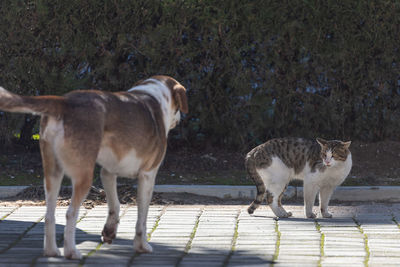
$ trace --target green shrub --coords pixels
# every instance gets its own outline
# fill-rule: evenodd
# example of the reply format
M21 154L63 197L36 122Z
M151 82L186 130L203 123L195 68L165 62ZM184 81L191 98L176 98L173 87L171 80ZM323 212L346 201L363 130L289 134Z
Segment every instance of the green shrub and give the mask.
M352 0L334 1L252 1L248 0L210 1L191 0L187 1L122 1L98 0L78 1L42 0L34 1L2 0L0 4L0 84L15 92L25 94L62 94L72 89L89 88L114 91L128 89L136 81L154 74L165 74L173 76L188 88L190 112L179 129L171 133L172 140L199 147L215 145L245 150L272 137L289 136L321 137L370 141L399 138L400 120L399 50L400 36L400 4L396 1L356 1ZM17 133L24 122L15 123L6 115L0 115L0 132L7 128Z

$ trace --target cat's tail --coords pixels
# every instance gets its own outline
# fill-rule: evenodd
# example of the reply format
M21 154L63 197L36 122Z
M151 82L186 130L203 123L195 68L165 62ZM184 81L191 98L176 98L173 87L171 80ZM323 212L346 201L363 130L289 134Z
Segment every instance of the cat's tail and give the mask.
M31 113L35 115L39 115L60 116L62 113L65 105L65 101L64 97L56 96L22 96L12 93L1 87L0 88L0 110L11 112L27 113Z
M258 208L264 199L266 191L266 187L262 179L258 173L256 169L256 165L255 160L252 153L251 152L247 154L245 161L245 165L248 176L250 178L254 181L255 184L257 189L257 195L255 199L251 204L247 210L249 214L253 214L256 208L257 209Z

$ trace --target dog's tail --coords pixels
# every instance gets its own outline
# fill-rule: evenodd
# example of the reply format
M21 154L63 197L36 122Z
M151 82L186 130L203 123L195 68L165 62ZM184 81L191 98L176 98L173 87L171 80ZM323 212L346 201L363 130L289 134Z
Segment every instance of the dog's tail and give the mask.
M254 150L253 150L247 154L245 161L245 165L248 176L250 178L253 180L256 186L257 190L257 194L255 199L251 204L247 210L249 214L253 214L255 210L259 207L263 200L264 200L266 191L266 187L262 179L258 173L256 169L256 165L254 155Z
M26 113L31 113L35 115L44 115L55 116L59 117L62 113L64 109L65 103L64 97L58 96L21 96L10 92L1 87L0 88L0 110L11 112Z

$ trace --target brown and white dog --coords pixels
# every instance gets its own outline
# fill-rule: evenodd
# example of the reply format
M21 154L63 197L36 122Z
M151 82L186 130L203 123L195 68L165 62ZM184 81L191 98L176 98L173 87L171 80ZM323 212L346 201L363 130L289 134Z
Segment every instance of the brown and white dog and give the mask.
M60 252L56 245L55 222L55 213L56 203L62 179L65 173L72 179L73 191L71 202L66 214L66 225L64 233L64 257L77 260L82 257L75 245L75 229L80 206L91 186L95 164L102 165L101 178L106 194L109 212L102 234L103 241L111 243L116 235L119 217L119 201L117 195L116 180L118 176L134 178L138 177L138 190L137 195L138 215L133 248L138 252L152 252L152 247L147 243L146 225L147 215L157 172L166 152L168 131L177 125L180 119L180 111L187 114L188 106L185 88L173 78L166 76L154 76L138 83L128 91L114 93L92 90L81 90L73 91L63 96L19 96L0 87L0 109L6 111L37 114L41 116L40 129L40 146L43 164L47 208L45 222L44 255L49 256L59 256Z

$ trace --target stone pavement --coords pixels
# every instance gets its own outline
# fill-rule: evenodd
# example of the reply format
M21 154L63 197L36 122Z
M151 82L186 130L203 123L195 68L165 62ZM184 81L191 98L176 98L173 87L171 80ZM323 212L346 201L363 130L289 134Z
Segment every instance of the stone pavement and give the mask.
M44 219L45 207L41 206L0 206L0 266L191 266L211 267L216 266L400 266L400 204L372 204L368 205L356 205L332 206L330 210L336 218L330 219L304 219L302 205L284 207L294 213L294 218L275 220L269 208L264 206L257 210L254 216L249 216L246 211L247 206L215 205L151 206L148 218L148 237L154 249L153 254L134 254L132 247L137 210L135 206L121 206L120 222L117 238L111 245L101 243L100 236L107 212L107 206L98 206L89 210L82 208L77 226L77 246L85 257L80 261L66 260L62 257L46 258L42 256ZM66 207L58 207L56 215L58 247L62 247Z

